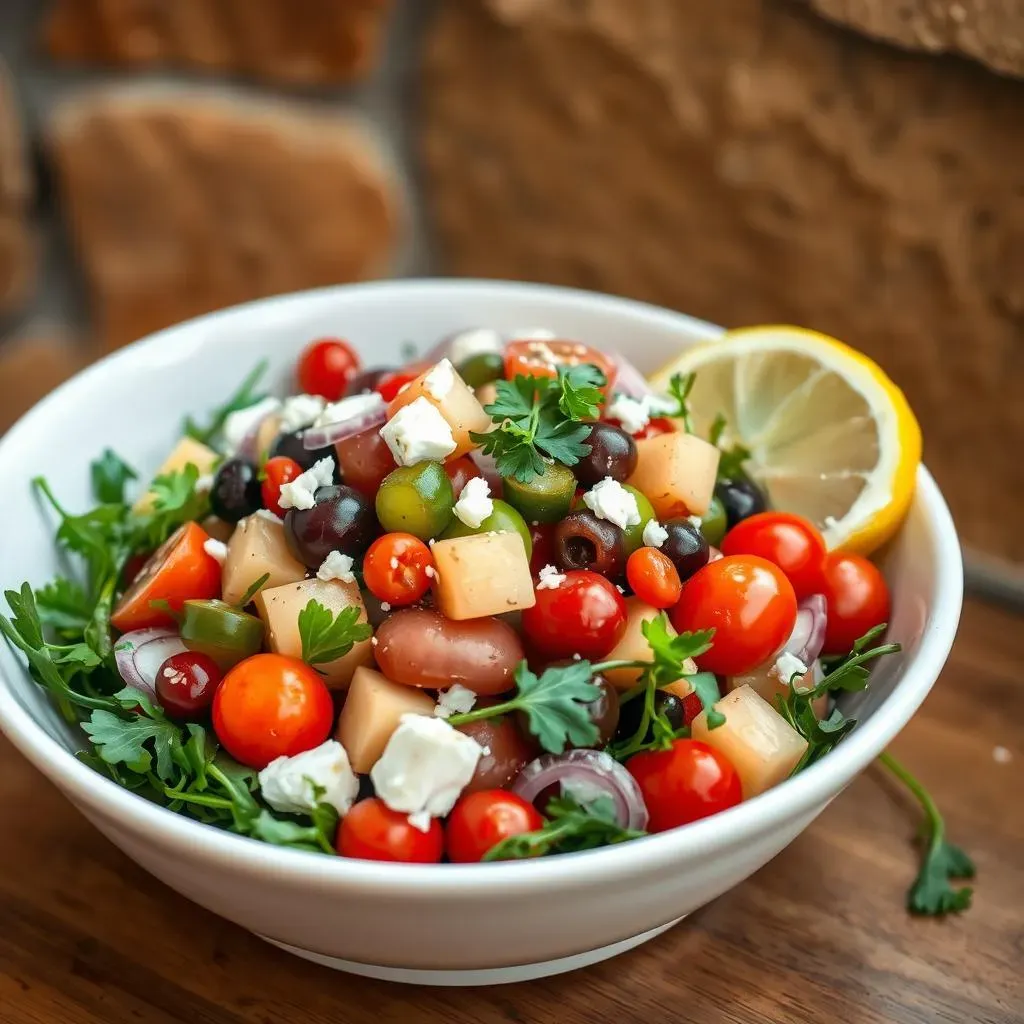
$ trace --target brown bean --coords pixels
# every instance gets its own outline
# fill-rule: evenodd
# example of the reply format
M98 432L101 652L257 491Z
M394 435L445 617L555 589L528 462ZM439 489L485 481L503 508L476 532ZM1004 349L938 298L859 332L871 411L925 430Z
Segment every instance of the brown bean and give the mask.
M485 751L478 761L474 775L463 792L467 793L496 788L506 788L515 778L526 764L540 754L539 746L521 732L512 716L504 715L499 717L471 722L457 727L459 731L471 736ZM483 701L477 707L483 706Z

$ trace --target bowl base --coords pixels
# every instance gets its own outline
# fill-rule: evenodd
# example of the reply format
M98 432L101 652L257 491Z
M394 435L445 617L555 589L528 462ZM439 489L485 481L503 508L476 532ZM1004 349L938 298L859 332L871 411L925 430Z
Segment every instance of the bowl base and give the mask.
M643 933L600 948L552 960L506 967L463 970L418 969L381 966L346 960L303 949L257 933L258 937L292 954L326 967L374 979L400 983L444 987L487 986L528 981L568 972L589 966L628 951L660 935L683 919L679 918Z

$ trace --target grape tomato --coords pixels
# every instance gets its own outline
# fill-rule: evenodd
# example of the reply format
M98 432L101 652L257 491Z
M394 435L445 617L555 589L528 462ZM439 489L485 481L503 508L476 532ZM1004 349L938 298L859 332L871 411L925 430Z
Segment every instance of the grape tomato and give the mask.
M394 606L409 605L419 600L429 590L434 562L429 547L418 538L406 533L388 533L373 542L364 557L363 572L366 586L378 599Z

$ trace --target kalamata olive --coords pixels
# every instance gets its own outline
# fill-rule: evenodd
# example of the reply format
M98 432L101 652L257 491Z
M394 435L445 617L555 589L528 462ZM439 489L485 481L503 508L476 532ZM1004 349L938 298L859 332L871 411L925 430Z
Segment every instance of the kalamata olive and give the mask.
M313 450L304 449L302 438L304 431L300 430L292 433L282 433L277 436L271 445L269 451L269 457L283 456L293 459L304 470L311 468L318 460L329 457L334 465L335 480L340 480L335 452L333 445Z
M767 509L767 503L764 493L752 480L744 477L719 480L715 487L715 494L724 506L729 530L741 521Z
M556 525L554 533L555 555L559 569L564 570L588 569L615 580L622 575L625 565L625 540L623 530L609 521L598 517L588 509L569 513Z
M212 512L220 519L230 523L236 523L262 507L261 485L256 465L244 459L234 458L226 461L220 466L215 474L209 497Z
M469 723L457 727L459 731L471 736L485 751L479 759L473 777L463 793L496 788L506 788L515 778L524 766L540 754L540 747L532 737L523 733L512 716L504 715ZM485 703L481 701L475 706L480 707Z
M353 488L345 485L333 485L319 488L314 495L316 503L312 509L288 509L284 521L285 538L293 555L311 569L318 569L330 552L336 550L355 558L362 554L380 531L371 505L367 498Z
M364 370L354 375L348 382L345 393L346 397L357 395L373 390L378 382L387 375L393 372L393 368L376 368Z
M374 427L339 441L333 446L343 481L373 500L384 478L397 467L387 443L380 436L378 429Z
M633 737L640 726L643 712L644 700L641 695L621 705L615 737L618 740L627 740ZM685 711L683 699L674 694L659 690L654 696L655 710L664 715L673 730L681 729L685 722ZM645 739L651 739L649 733Z
M572 468L577 480L585 487L591 487L607 477L623 483L636 468L638 454L634 439L622 429L609 423L595 422L585 442L592 450Z
M381 672L391 681L424 688L446 689L457 682L481 695L500 694L512 688L514 668L523 657L523 642L512 626L492 616L462 621L449 620L434 610L408 609L395 613L378 628L374 653Z
M660 549L674 564L682 581L686 580L706 564L709 556L709 546L699 526L684 518L666 520L662 525L668 535Z

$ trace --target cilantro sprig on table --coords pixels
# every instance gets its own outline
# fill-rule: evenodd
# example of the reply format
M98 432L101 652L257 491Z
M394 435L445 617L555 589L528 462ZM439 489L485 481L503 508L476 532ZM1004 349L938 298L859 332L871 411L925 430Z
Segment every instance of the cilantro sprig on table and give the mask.
M559 366L555 377L516 376L513 380L496 381L497 399L484 408L498 426L487 432L471 432L471 437L484 453L494 457L498 473L525 483L544 472L545 459L554 460L568 466L574 465L590 452L590 446L584 443L591 430L590 425L581 421L598 417L603 396L600 389L606 384L606 378L599 368L590 364Z
M349 652L356 643L364 641L372 635L372 627L367 623L358 622L361 609L355 605L344 608L335 615L321 603L313 599L298 614L298 627L302 648L302 660L311 665L326 663L342 657Z

